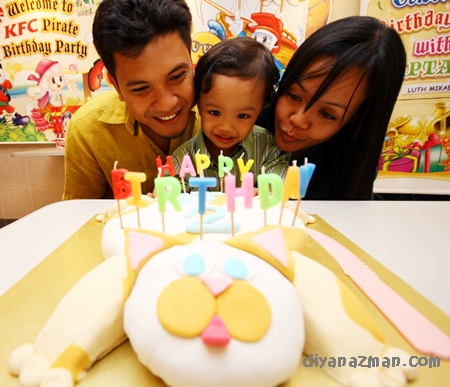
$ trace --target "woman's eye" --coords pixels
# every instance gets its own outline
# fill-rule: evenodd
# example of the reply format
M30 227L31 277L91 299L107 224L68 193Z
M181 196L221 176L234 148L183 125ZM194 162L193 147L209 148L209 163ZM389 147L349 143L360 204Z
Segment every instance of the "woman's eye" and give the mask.
M336 117L329 113L325 111L321 111L322 116L326 119L328 120L332 120L332 121L336 120Z
M289 92L287 94L290 99L294 101L301 101L301 98L297 95L293 93Z

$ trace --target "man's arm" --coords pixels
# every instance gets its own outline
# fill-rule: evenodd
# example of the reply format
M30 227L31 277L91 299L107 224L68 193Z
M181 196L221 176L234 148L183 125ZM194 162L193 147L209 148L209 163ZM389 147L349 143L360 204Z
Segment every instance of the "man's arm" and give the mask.
M80 199L99 199L104 198L108 185L107 180L93 152L89 142L92 138L83 135L83 126L75 117L70 120L67 131L65 150L65 179L63 200Z

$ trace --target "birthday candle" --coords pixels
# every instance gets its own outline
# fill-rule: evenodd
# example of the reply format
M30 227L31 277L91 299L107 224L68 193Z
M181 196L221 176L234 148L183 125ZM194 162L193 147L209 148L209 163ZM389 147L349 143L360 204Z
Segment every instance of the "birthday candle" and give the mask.
M288 168L285 179L284 183L283 190L282 202L284 203L290 199L299 199L300 195L300 185L299 180L300 178L299 173L299 168L296 164L296 160L294 160L293 165Z
M230 173L233 168L233 161L230 157L226 156L223 156L222 151L221 153L218 157L218 177L223 178L225 173Z
M126 202L127 204L136 206L137 207L144 207L149 206L150 202L141 198L142 194L141 185L142 182L146 181L146 174L141 172L127 172L124 176L125 180L131 182L132 192L132 197L129 197Z
M252 159L248 159L247 164L244 164L243 155L245 154L242 154L240 158L237 160L238 166L240 173L240 180L243 181L244 179L244 175L249 172L251 168L254 163L254 160Z
M303 198L306 196L307 189L312 176L315 169L315 164L311 163L307 163L307 161L305 158L305 165L301 166L300 167L300 197Z
M161 176L164 176L164 171L168 171L170 175L171 176L175 176L175 172L171 156L167 156L166 159L166 164L164 165L162 165L162 161L159 155L156 160L157 167L158 169L161 168L162 174Z
M158 178L159 177L154 180L155 182L155 187L157 195L158 204L159 212L163 215L166 211L166 202L170 202L176 211L178 212L182 211L182 207L177 199L181 192L181 186L179 182L175 177Z
M266 211L271 207L275 206L282 200L283 192L283 185L282 178L276 174L272 173L270 174L264 174L258 175L257 179L258 191L258 195L260 198L260 205L262 210Z
M252 172L248 172L243 175L243 182L242 187L238 188L236 186L236 178L233 174L229 174L224 178L225 182L225 189L227 204L227 208L229 212L233 213L235 210L235 201L236 197L240 196L244 196L244 204L245 208L252 208L252 203L254 195L254 176Z
M216 187L217 183L217 179L215 177L203 178L191 177L189 180L189 185L192 187L198 187L199 207L198 211L200 215L204 215L206 210L206 193L208 187Z
M111 171L112 179L112 183L114 196L115 200L126 199L131 195L131 185L130 181L125 180L124 177L128 170L126 169L115 169Z
M188 154L185 154L183 158L182 163L180 169L180 177L184 178L186 174L187 173L188 173L192 176L197 176L194 166L190 157Z
M197 169L197 173L202 177L204 176L204 172L203 171L207 169L210 165L210 159L207 155L198 153L196 153L195 156L195 160Z

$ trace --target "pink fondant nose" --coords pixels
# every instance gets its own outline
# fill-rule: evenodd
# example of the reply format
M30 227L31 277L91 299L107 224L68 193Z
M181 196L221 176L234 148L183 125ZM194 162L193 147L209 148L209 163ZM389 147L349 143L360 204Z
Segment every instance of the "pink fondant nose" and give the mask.
M203 332L202 331L201 337L205 345L212 346L226 346L229 342L231 337L225 325L222 320L219 316L214 316L211 320L209 324Z
M218 277L214 277L211 276L207 277L201 277L202 281L207 287L213 295L217 297L217 296L225 290L232 284L233 280L232 278L224 276Z

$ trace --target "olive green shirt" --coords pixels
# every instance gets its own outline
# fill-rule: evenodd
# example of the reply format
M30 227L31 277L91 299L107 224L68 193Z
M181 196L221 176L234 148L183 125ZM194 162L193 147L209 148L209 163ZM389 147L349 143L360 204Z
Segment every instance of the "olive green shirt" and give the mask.
M283 151L278 147L272 134L267 130L258 126L254 126L247 138L240 142L235 150L230 157L233 160L234 168L229 172L236 176L237 185L240 180L240 173L237 160L242 157L246 165L249 159L253 159L254 163L250 170L255 176L255 185L257 175L262 174L262 167L265 167L265 173L275 173L284 178L289 162L291 154ZM195 168L195 155L198 151L202 154L207 154L210 158L210 165L204 172L204 177L215 177L219 179L217 163L211 158L204 140L204 135L201 128L197 135L178 148L172 155L172 160L174 167L176 176L179 176L180 168L185 154L189 155ZM212 190L219 190L219 180L218 179L218 186ZM189 174L185 180L186 187L187 186Z
M67 133L65 149L65 182L63 200L74 199L86 199L113 198L111 170L117 160L117 168L124 168L131 172L144 172L146 176L146 181L142 183L142 194L154 191L154 180L157 176L156 158L160 155L165 164L165 155L143 131L138 125L135 133L135 120L129 112L125 103L120 101L116 92L112 91L95 98L84 105L76 112L69 122ZM198 110L194 107L189 118L186 130L182 135L171 140L170 147L170 153L195 135L199 129L200 125Z

